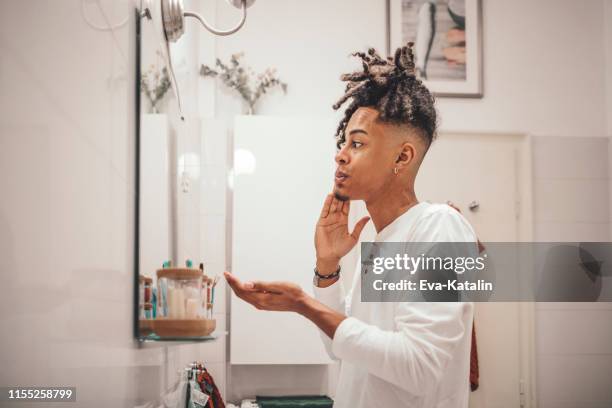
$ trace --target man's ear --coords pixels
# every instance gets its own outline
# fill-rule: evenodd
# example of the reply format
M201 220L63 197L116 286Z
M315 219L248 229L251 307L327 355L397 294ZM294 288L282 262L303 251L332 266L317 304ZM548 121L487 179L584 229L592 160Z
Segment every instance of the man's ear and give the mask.
M407 141L401 145L401 149L396 159L396 164L398 167L402 167L406 168L414 164L416 160L418 153L417 146L413 142Z

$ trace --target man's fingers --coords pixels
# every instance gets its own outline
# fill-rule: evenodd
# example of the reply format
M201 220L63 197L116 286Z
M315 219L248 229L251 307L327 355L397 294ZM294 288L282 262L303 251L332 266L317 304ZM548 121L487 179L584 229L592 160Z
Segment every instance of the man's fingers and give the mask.
M227 271L225 271L224 274L224 276L229 284L233 287L238 281L238 280L234 275Z
M332 202L333 196L332 194L328 194L324 202L322 210L320 216L321 218L325 218L329 214L330 208Z
M258 281L242 282L234 275L227 271L223 273L228 283L232 288L236 292L248 292L252 293L257 292L266 292L278 294L281 294L287 291L287 287L288 283L282 282L268 282Z
M334 213L338 210L339 204L339 200L338 200L334 197L333 196L331 206L330 213Z
M252 286L252 290L260 292L266 292L280 294L284 292L283 289L282 284L274 282L266 282L257 281L253 282L249 282Z
M352 234L350 235L357 241L363 229L367 223L370 219L371 218L366 216L359 220L356 224Z
M350 200L347 200L343 202L342 208L342 212L344 215L348 215L349 214L350 206Z
M246 289L242 283L239 279L229 272L225 271L224 275L228 283L235 293L238 294L238 292L242 292Z
M284 289L283 283L279 282L266 282L260 281L246 282L242 282L236 277L232 274L226 271L224 274L229 284L236 293L237 291L244 292L266 292L275 293L279 294L284 292L283 287Z
M447 201L447 205L448 205L452 208L459 212L460 214L461 212L461 211L453 202L449 201Z

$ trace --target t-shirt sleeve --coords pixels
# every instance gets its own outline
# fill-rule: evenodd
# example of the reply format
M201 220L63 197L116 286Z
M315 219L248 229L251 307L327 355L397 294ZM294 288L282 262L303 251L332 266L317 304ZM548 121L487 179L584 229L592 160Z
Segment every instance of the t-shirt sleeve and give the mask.
M326 288L320 288L313 284L313 293L315 298L325 305L343 314L346 314L346 297L341 280L339 280ZM327 353L332 360L338 360L338 357L332 352L332 340L323 331L319 330L319 333Z

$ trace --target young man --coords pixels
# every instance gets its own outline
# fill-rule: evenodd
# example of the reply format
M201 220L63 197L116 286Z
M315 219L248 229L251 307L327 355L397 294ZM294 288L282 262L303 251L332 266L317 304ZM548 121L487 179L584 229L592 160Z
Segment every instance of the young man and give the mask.
M376 242L477 242L476 234L460 213L446 205L419 203L414 191L414 183L420 165L435 135L436 115L432 95L416 77L411 44L397 50L393 59L383 59L373 50L355 54L363 60L364 71L342 76L348 82L346 94L333 108L338 109L346 100L352 100L337 131L339 150L335 159L338 165L333 193L326 198L315 232L316 262L314 285L315 299L305 294L299 286L286 282L241 282L227 271L225 276L237 296L263 310L291 311L300 313L319 327L331 358L342 360L334 406L339 408L378 407L467 407L469 391L469 359L473 312L472 303L430 303L424 302L368 303L360 301L361 280L359 264L350 293L346 297L341 284L339 262L357 243L362 230L371 217L377 233ZM350 200L364 200L370 215L358 221L352 233L347 229Z

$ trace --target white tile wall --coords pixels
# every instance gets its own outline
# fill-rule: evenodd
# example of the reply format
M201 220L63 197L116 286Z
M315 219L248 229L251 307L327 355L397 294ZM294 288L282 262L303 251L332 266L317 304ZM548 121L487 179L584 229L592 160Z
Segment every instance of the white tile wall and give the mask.
M225 385L226 337L214 343L179 346L147 345L141 349L134 341L132 332L135 181L134 177L135 135L134 89L135 53L134 21L112 33L93 30L84 21L80 11L81 2L27 1L8 0L0 3L0 189L0 265L3 293L0 297L0 317L5 327L0 332L0 386L56 385L77 386L77 403L69 406L132 407L157 398L167 384L175 379L175 371L194 359L204 360L224 393ZM199 254L199 183L195 183L192 201L181 203L181 214L193 214L196 223L184 221L185 226L195 225L194 240L185 240L185 245L196 244L184 251ZM114 22L133 15L133 1L100 0L100 4ZM105 24L95 2L84 1L86 15L97 25ZM199 128L194 128L194 145L178 144L177 148L199 154ZM225 330L225 310L223 306L215 310L220 332Z
M536 339L537 399L539 407L612 407L612 391L610 387L612 374L612 306L604 303L539 303L536 307ZM608 138L570 138L534 137L533 142L534 203L535 240L557 242L596 241L605 242L610 241L610 223ZM607 290L612 285L612 278L608 277L604 285Z
M610 406L610 379L612 375L612 354L561 354L552 356L539 356L536 363L538 368L537 381L539 397L538 408L571 407L603 408Z
M537 177L534 181L534 189L537 195L535 202L534 215L536 222L560 223L565 222L604 224L608 223L608 179L592 179L554 178L546 179ZM605 150L598 155L607 164L605 152L607 148L607 139L602 138L602 146Z
M533 138L533 147L534 153L533 170L534 176L538 179L566 179L599 180L608 178L608 162L602 152L602 148L606 147L606 142L600 138L586 138L582 140L572 137L540 137Z

